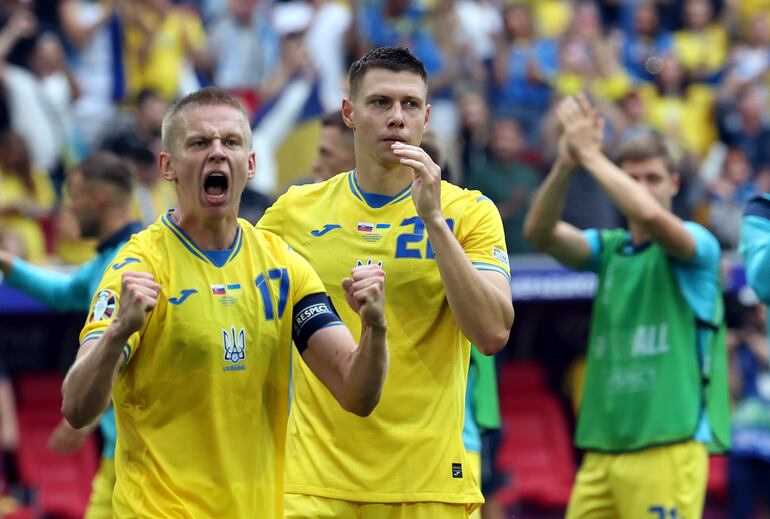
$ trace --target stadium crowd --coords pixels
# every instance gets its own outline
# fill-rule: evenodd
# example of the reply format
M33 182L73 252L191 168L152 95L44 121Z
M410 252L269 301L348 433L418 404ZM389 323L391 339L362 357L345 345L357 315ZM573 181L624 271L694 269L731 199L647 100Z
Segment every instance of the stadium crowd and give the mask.
M627 141L652 133L662 136L680 174L681 186L673 201L673 212L682 219L698 222L714 234L723 250L739 248L742 215L749 200L770 190L770 0L205 0L0 0L0 249L38 265L78 265L96 255L96 240L82 237L66 180L71 169L100 149L119 155L134 172L131 217L147 227L177 202L173 187L162 178L158 165L162 117L175 100L206 85L218 86L241 100L251 120L257 172L244 191L240 214L254 224L289 185L327 178L337 172L335 164L353 164L351 155L334 162L339 148L353 148L336 116L348 91L345 81L349 65L374 47L405 46L424 63L429 79L430 126L423 145L432 157L441 156L442 176L460 186L482 191L498 207L510 256L537 251L523 233L530 205L559 153L561 125L556 108L560 100L584 91L604 119L604 151L611 160ZM732 395L747 428L770 417L764 380L768 373L766 325L755 300L727 301ZM586 170L573 173L561 218L579 229L621 227L626 218ZM751 482L768 477L766 458L750 441L730 472ZM341 144L317 151L320 136L336 126ZM763 459L760 469L745 460Z

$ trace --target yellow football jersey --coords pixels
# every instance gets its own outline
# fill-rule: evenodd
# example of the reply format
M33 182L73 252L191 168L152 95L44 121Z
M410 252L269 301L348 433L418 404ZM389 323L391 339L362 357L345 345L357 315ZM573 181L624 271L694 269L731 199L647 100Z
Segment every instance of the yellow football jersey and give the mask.
M131 337L124 349L126 362L115 382L113 397L118 430L114 511L117 518L155 518L172 517L283 518L283 474L291 353L293 306L305 296L325 292L322 283L309 264L276 236L256 229L241 219L234 244L223 265L216 266L173 221L168 213L139 234L134 235L107 268L80 339L98 337L118 312L121 275L128 270L151 272L162 289L156 308L149 314L142 329Z
M371 207L357 184L354 171L321 183L292 187L265 214L257 225L282 237L314 266L339 314L357 338L360 333L360 319L346 303L340 282L358 264L381 263L386 273L386 312L390 365L380 403L369 417L363 418L344 412L312 372L301 362L294 361L294 388L287 443L286 492L365 502L410 502L483 503L482 498L462 443L466 378L470 352L470 342L462 335L448 305L438 267L422 221L417 216L409 188L381 207ZM442 212L476 269L495 271L509 278L502 223L494 204L480 193L442 183Z

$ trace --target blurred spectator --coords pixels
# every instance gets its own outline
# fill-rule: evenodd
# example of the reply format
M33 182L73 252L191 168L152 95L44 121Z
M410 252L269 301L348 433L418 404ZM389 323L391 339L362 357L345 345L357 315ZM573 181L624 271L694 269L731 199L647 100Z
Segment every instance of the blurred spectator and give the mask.
M467 175L465 184L467 188L481 191L496 204L502 218L508 253L513 254L534 252L534 248L523 236L523 223L532 196L539 183L539 178L535 171L522 160L522 155L527 145L520 126L514 119L499 119L494 122L491 143L491 155L486 165L480 168L471 167Z
M714 11L710 0L685 0L683 10L684 28L674 32L674 54L679 58L690 80L701 82L716 82L726 63L729 47L727 31L714 20Z
M38 37L28 59L28 66L40 82L49 106L53 109L54 115L64 139L62 153L65 168L73 165L81 159L86 152L82 144L81 138L76 128L72 104L80 94L80 88L77 80L70 68L66 58L62 44L57 35L47 31Z
M226 9L222 16L214 22L209 32L209 51L213 65L213 81L216 86L226 89L240 98L253 117L262 101L261 88L278 63L279 57L279 36L271 24L270 5L266 0L228 0Z
M637 4L633 16L633 29L622 36L621 49L621 59L628 72L637 81L652 81L655 74L659 73L662 66L662 57L670 53L673 45L673 36L661 27L656 4L653 0L646 0Z
M143 89L136 97L135 111L123 114L119 119L113 122L111 130L106 134L99 147L123 156L130 155L139 148L149 151L153 158L161 151L161 128L163 117L168 107L168 103L157 91L150 89Z
M486 98L478 91L470 90L461 94L459 99L460 121L459 141L457 146L449 149L457 148L459 155L458 160L461 178L455 179L460 185L465 185L465 178L472 169L480 170L486 167L489 151L489 143L491 136L492 125L490 113Z
M713 118L713 111L715 96L710 87L699 83L688 84L685 71L679 59L673 55L668 55L663 58L661 72L655 76L655 83L640 86L639 91L646 108L646 118L650 125L676 146L675 155L691 154L699 158L703 157L716 138L716 128Z
M749 22L745 32L745 36L732 49L726 75L722 82L722 90L727 98L732 95L751 82L761 81L762 77L770 70L770 21L766 12L754 16Z
M522 127L529 146L536 147L539 140L540 119L547 110L550 102L550 83L558 69L558 46L555 40L540 39L536 34L528 7L523 4L514 4L503 9L504 35L498 43L493 69L494 83L493 87L492 104L495 113L516 119Z
M749 519L754 518L760 502L766 507L770 506L770 369L768 365L768 341L766 333L765 312L763 306L755 303L744 310L744 321L739 328L730 330L728 334L728 345L730 353L730 388L734 403L732 418L732 447L729 460L729 475L730 519Z
M28 142L35 143L27 151L35 165L50 174L57 166L64 141L64 135L55 114L48 106L48 100L41 83L28 69L5 62L9 51L21 38L35 34L37 29L37 20L33 13L28 10L29 4L21 3L14 3L14 9L8 12L0 10L1 14L8 14L8 18L0 31L0 63L2 67L0 78L5 96L7 119L8 125ZM30 50L34 44L34 40L30 40ZM28 58L25 52L24 61ZM8 128L0 128L1 132Z
M340 109L345 92L343 87L347 77L346 57L349 44L349 38L353 23L353 13L346 3L330 0L306 0L313 8L312 17L305 38L305 42L313 64L318 74L320 102L325 112L332 112Z
M32 262L39 263L45 260L47 248L41 222L45 218L49 216L54 204L54 193L49 177L35 168L32 163L27 144L21 136L11 131L7 131L0 136L0 226L4 231L16 233L23 243L27 259Z
M457 0L454 4L454 15L458 22L458 31L457 36L459 44L469 48L476 60L481 63L491 61L495 54L495 41L501 37L503 28L502 15L497 3L490 0Z
M59 5L59 14L62 26L62 31L73 54L73 69L77 82L79 95L73 106L74 117L78 129L87 147L91 150L95 148L114 117L115 111L115 103L121 100L125 90L122 36L122 26L114 8L128 2L124 0L116 0L109 2L90 0L62 0Z
M747 202L757 193L755 184L752 180L752 169L743 150L736 148L727 151L722 174L708 186L708 220L707 224L719 241L722 248L733 249L737 247L740 236L740 217Z
M582 1L577 6L569 28L562 39L559 58L560 68L554 80L557 96L562 97L576 94L581 91L589 92L600 98L615 100L624 96L631 88L631 78L620 65L616 49L612 41L604 37L598 11L595 4L589 1Z
M345 124L340 111L336 111L323 117L321 121L322 126L317 155L312 167L312 178L314 182L320 182L328 179L340 173L349 171L355 168L355 158L353 144L353 130Z
M145 88L153 89L160 93L167 101L171 101L180 95L201 87L194 70L208 71L211 64L206 47L206 37L201 20L197 13L187 6L174 4L171 0L135 0L122 3L122 11L126 24L125 42L126 48L127 94L134 95Z
M725 95L720 101L718 108L721 138L728 146L740 148L746 155L754 170L757 171L770 166L770 121L768 117L768 100L767 91L759 85L752 83L739 90L736 95Z

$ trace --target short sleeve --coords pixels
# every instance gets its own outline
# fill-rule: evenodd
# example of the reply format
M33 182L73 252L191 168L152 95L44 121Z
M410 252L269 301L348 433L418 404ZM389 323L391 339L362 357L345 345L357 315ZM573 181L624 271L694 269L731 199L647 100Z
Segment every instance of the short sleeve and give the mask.
M103 335L110 324L120 311L120 294L122 275L128 271L148 272L155 275L154 270L134 237L126 244L115 258L106 268L98 287L93 295L85 325L80 334L80 344L91 339L97 339ZM124 348L125 365L139 346L141 332L132 334Z
M292 300L295 305L307 296L320 293L326 293L325 288L319 276L309 263L300 255L294 251L286 244L286 258L289 277L291 281Z
M717 239L704 227L694 222L684 222L685 227L695 241L696 247L694 257L688 261L677 261L677 264L685 268L694 268L699 269L712 270L719 262L721 252Z
M601 260L601 237L600 232L596 229L586 229L581 231L589 246L590 251L590 255L582 269L591 272L599 272Z
M493 271L499 273L510 281L510 269L502 222L496 207L490 199L478 192L472 192L474 199L465 207L460 228L457 229L458 239L466 254L475 268L481 271ZM454 221L449 223L454 226Z
M289 195L288 192L280 197L265 212L257 223L255 228L270 232L280 237L284 237L283 229L285 217L284 214L284 209L286 205L286 200Z

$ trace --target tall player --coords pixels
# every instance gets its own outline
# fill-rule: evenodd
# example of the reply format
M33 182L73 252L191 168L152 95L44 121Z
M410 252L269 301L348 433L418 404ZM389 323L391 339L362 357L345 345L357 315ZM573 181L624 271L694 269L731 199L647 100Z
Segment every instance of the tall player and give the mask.
M387 367L386 326L384 316L384 272L375 266L357 268L341 285L352 312L360 315L361 339L358 347L335 313L318 278L308 263L275 236L258 230L237 217L240 196L255 167L247 117L237 100L218 89L205 89L180 99L166 114L163 125L163 150L158 159L163 176L175 185L180 205L126 243L106 272L93 301L78 355L63 384L63 413L74 427L83 427L95 419L113 397L119 433L113 506L115 517L148 518L179 517L283 518L283 464L292 338L307 365L344 409L365 417L378 402Z
M391 366L379 407L367 419L340 413L318 377L299 362L294 363L294 390L287 443L286 518L463 518L483 500L462 443L465 387L471 340L486 354L496 353L506 343L513 320L508 267L501 221L494 204L479 193L464 190L440 180L440 169L419 146L429 118L426 69L405 48L374 49L352 65L349 75L350 97L343 101L342 116L354 132L356 169L318 184L291 187L266 213L257 226L280 235L315 267L343 319L355 331L358 326L354 314L343 307L344 295L333 280L355 265L382 265L388 272L388 303L385 313L388 322Z
M624 143L618 153L618 168L601 151L602 122L585 97L563 99L556 110L565 131L556 163L536 195L525 222L525 234L537 247L570 267L595 271L600 279L594 303L584 392L576 432L576 445L587 451L576 479L567 512L567 518L599 518L702 517L708 466L707 446L723 450L729 443L729 411L723 302L718 278L720 249L716 240L703 226L681 220L671 212L672 200L678 190L679 178L660 138L653 135ZM559 219L572 173L576 166L575 159L589 172L629 221L629 230L580 230Z

